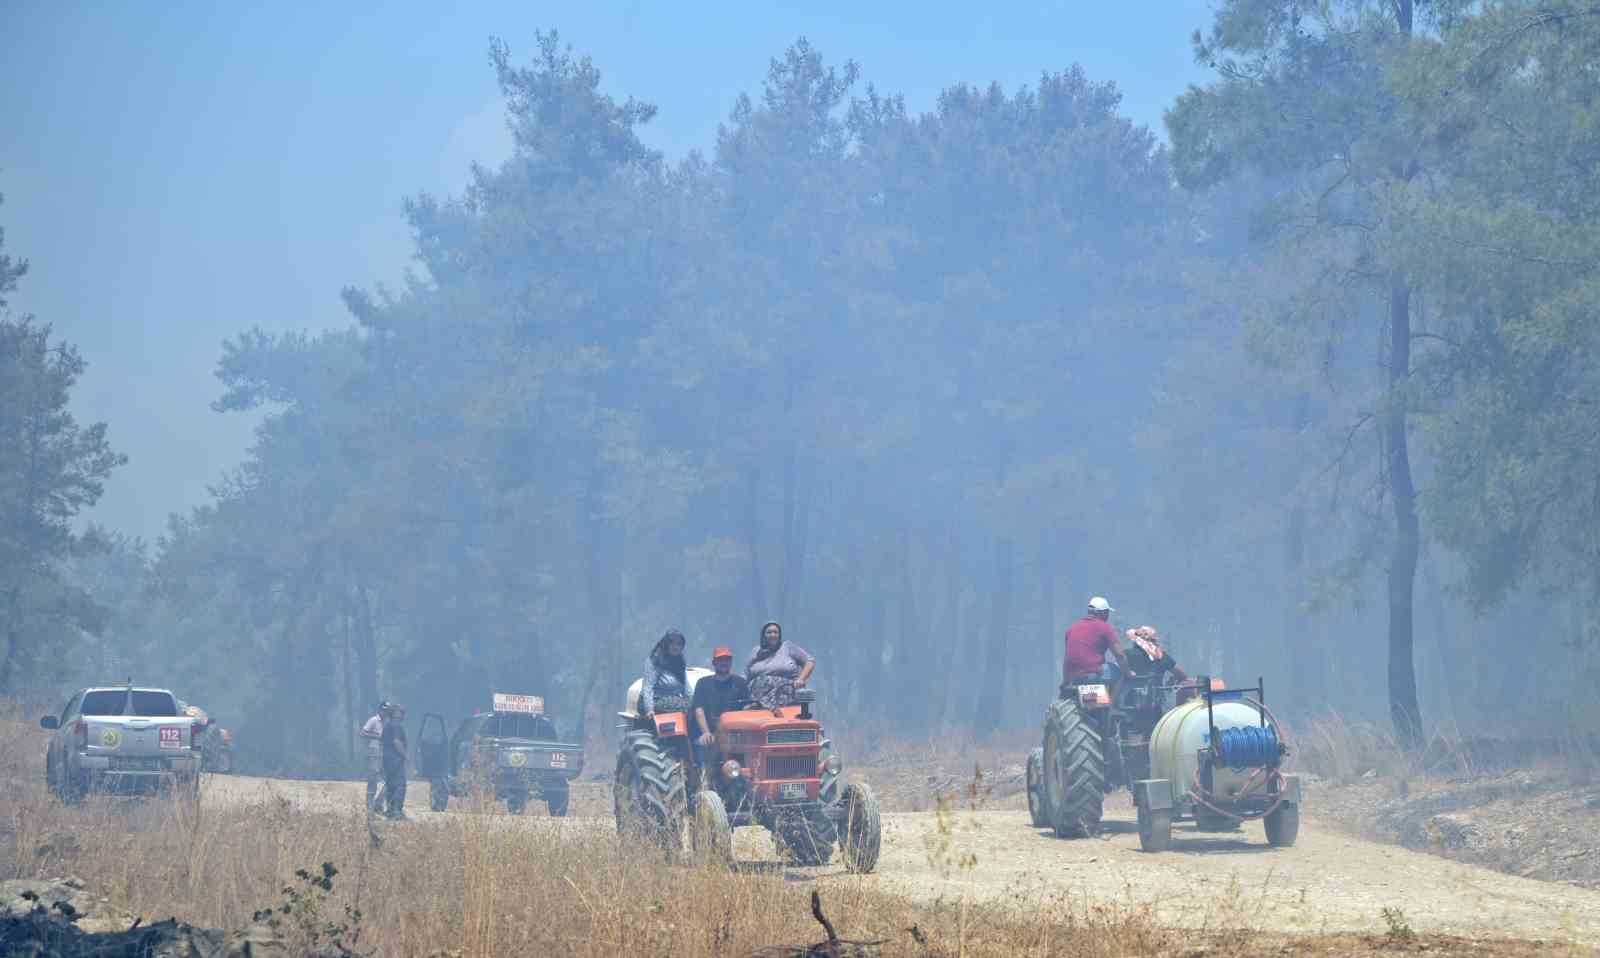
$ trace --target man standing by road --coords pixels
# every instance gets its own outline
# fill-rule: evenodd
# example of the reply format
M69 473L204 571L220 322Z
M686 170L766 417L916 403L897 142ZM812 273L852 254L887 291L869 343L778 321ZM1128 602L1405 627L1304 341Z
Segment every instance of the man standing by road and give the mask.
M384 701L378 707L378 711L363 724L359 733L360 737L366 740L366 750L367 804L370 809L376 810L374 803L383 772L383 715L391 707L391 703Z
M749 701L749 685L744 677L733 674L732 669L734 655L731 648L718 646L713 653L713 675L696 682L692 700L692 709L701 730L695 748L697 762L704 765L707 751L715 741L714 734L722 714Z
M406 766L408 751L406 735L403 727L404 709L390 702L387 711L383 713L382 754L384 785L387 806L386 815L392 819L405 819L404 806L406 787Z
M1085 615L1067 630L1065 638L1065 654L1063 670L1063 686L1087 678L1097 678L1111 685L1128 667L1127 658L1120 646L1115 631L1108 624L1109 615L1114 611L1103 597L1095 596L1090 601ZM1116 672L1104 661L1107 650L1112 653L1117 663Z

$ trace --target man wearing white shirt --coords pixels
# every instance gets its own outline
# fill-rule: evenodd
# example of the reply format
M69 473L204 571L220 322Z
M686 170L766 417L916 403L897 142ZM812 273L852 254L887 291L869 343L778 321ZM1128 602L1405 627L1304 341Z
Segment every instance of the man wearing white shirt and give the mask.
M378 712L369 718L363 725L359 734L366 741L367 749L367 786L366 793L368 806L372 808L383 773L382 758L382 741L384 717L392 704L385 700L379 707Z

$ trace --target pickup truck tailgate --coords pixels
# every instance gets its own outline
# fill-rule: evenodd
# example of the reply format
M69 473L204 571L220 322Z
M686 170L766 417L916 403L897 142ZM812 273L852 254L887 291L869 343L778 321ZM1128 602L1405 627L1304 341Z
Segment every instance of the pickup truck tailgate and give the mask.
M130 717L87 717L86 721L88 726L86 743L90 754L110 754L126 757L162 758L187 751L191 748L192 725L187 717L165 719Z

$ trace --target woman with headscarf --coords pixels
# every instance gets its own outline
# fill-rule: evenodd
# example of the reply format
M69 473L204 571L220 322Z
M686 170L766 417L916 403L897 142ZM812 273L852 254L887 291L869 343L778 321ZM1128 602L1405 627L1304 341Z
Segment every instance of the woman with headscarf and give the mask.
M747 664L746 677L749 681L751 698L769 709L792 702L794 691L805 686L814 669L815 661L807 652L796 644L783 639L781 627L775 620L763 624L759 643Z
M684 654L685 637L674 628L665 633L654 646L650 654L650 668L643 678L638 705L638 713L641 718L648 718L656 712L688 711L691 701Z
M1125 634L1129 641L1127 656L1128 670L1133 677L1145 678L1158 676L1169 671L1178 682L1188 681L1188 675L1162 646L1156 628L1148 626L1142 626L1127 630Z

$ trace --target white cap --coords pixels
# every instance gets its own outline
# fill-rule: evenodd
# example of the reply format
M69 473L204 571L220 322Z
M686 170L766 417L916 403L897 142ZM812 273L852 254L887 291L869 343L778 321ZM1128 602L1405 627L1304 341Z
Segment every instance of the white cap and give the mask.
M1088 609L1095 612L1105 612L1109 613L1114 611L1105 598L1100 596L1094 596L1089 600Z

